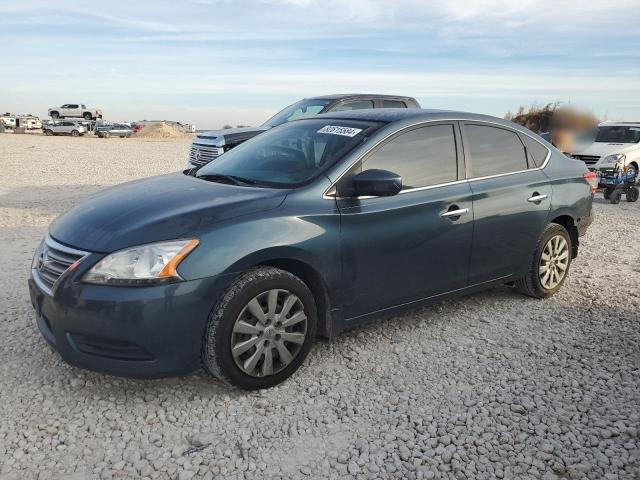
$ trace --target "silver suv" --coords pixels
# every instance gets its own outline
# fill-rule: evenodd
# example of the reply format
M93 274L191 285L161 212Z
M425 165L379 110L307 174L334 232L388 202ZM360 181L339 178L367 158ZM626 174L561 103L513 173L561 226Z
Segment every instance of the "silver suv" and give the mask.
M75 122L67 121L61 121L63 122L51 123L47 124L42 127L44 134L49 136L54 135L70 135L76 137L83 135L87 133L87 129L83 126Z

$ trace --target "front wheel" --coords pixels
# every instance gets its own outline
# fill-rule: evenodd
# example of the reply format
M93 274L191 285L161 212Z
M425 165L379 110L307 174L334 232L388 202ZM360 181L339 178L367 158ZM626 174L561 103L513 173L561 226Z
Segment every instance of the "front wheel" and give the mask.
M211 314L203 341L203 362L209 372L227 384L249 390L272 387L282 382L297 370L307 356L315 337L317 325L317 312L314 298L306 284L296 276L286 271L271 267L260 267L248 271L237 278L221 297Z
M515 286L521 293L536 298L548 298L555 294L563 285L569 270L572 254L572 244L570 236L566 229L561 225L552 223L545 229L540 238L533 256L533 260L526 275L515 282Z
M622 194L623 193L619 190L617 189L612 191L609 197L609 200L611 204L618 204L620 201Z
M632 203L637 201L640 195L638 188L633 188L627 192L626 195L626 199L627 201Z
M54 120L59 118L59 113L56 111L54 111L50 113L50 117Z
M49 129L45 129L47 130L44 130L44 134L47 136L51 136L53 135L53 131Z
M83 117L84 119L89 121L92 120L92 114L89 112L85 112L83 115Z
M610 199L611 192L615 189L610 188L606 188L603 193L605 201Z

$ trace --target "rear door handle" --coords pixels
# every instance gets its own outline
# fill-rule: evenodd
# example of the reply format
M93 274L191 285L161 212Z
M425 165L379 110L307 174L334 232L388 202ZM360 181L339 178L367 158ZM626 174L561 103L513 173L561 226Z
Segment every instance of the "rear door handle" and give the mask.
M449 210L440 214L441 217L446 218L453 218L468 214L470 209L466 208L462 208L462 209Z
M538 203L548 198L548 195L546 194L540 194L534 193L534 195L526 200L529 202L534 203Z

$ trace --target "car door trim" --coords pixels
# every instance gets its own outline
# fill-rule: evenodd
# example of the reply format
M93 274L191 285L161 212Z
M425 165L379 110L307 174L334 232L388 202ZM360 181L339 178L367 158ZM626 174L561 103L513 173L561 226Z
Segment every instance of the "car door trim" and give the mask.
M469 119L457 118L448 118L444 119L436 119L417 122L390 133L378 141L368 149L346 168L331 184L323 193L322 198L328 200L349 199L359 199L382 198L378 196L348 197L340 197L328 194L331 189L335 188L337 184L357 163L361 161L375 149L384 142L393 136L414 128L433 123L460 122L469 122ZM547 149L547 155L543 163L540 167L530 168L517 171L459 180L455 181L403 190L397 194L401 194L467 182L471 182L511 175L518 174L531 171L542 170L547 166L551 156L551 150L530 134L511 128L500 123L483 120L473 120L474 123L481 123L500 126L517 134L521 133L528 136Z

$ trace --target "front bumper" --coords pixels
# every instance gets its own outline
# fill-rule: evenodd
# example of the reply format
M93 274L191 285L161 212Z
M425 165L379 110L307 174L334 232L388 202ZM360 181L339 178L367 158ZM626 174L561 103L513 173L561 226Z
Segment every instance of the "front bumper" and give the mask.
M121 376L154 378L188 373L199 367L202 341L210 312L228 281L226 275L165 285L145 287L121 287L90 285L67 279L58 286L52 295L45 292L35 281L32 274L28 282L31 300L36 312L37 325L45 339L61 356L63 360L74 366Z

